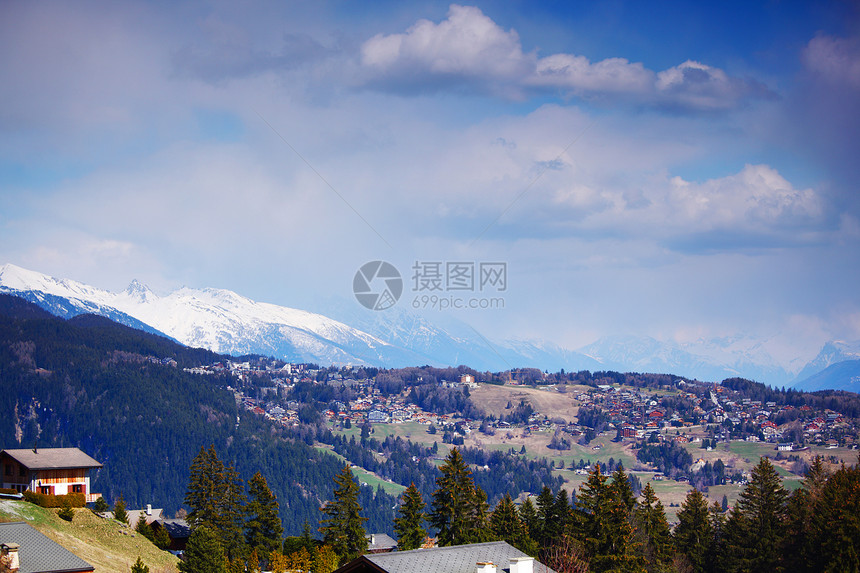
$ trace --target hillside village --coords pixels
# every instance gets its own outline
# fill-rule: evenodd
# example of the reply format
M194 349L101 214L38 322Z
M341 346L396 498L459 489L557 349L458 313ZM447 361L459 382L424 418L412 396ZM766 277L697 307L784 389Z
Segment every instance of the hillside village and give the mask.
M539 412L530 407L524 419L508 421L504 413L482 417L466 417L455 411L442 413L426 411L409 399L413 386L407 385L399 392L386 394L376 382L375 376L356 376L361 370L350 368L326 368L261 359L256 361L218 363L191 369L196 374L228 373L236 382L235 393L237 401L246 410L285 427L302 425L301 412L306 405L289 397L297 384L310 384L350 390L351 400L332 400L320 414L329 422L344 427L378 424L418 423L441 430L449 429L448 439L454 442L475 432L518 429L522 432L552 432L587 445L599 432L607 432L619 441L673 441L681 444L705 440L761 442L772 443L775 450L783 452L800 450L810 445L858 448L858 419L832 409L757 400L723 385L675 378L667 385L635 387L616 383L573 384L548 383L544 380L532 385L545 391L571 394L581 412L590 412L588 419L564 420L552 412ZM467 394L481 385L474 374L464 373L454 380L438 380L438 387L451 390L459 389Z

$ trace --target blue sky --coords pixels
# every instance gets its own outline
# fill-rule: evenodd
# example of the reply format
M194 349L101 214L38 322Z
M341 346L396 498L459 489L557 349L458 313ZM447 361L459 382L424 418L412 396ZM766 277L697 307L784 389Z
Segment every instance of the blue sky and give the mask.
M573 349L608 334L634 334L681 342L740 335L760 340L782 364L814 355L826 339L860 339L858 158L860 147L860 17L854 2L589 3L563 2L268 3L6 2L0 10L0 261L117 290L136 278L160 293L182 286L227 288L261 301L312 309L321 297L350 297L353 273L367 260L390 260L406 275L415 261L506 261L510 275L504 310L459 312L456 317L498 337L543 338Z

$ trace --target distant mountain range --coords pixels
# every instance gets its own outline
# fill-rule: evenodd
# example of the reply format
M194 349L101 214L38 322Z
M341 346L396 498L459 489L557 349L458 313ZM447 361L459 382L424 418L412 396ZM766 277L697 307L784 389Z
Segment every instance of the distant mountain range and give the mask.
M646 337L608 336L575 351L545 341L498 340L484 335L465 323L445 315L429 320L426 316L396 306L386 311L373 311L342 301L327 301L321 314L254 301L228 290L183 288L161 297L134 280L125 291L115 293L67 279L58 279L9 264L0 267L0 291L22 297L65 319L83 313L96 313L128 326L163 335L187 345L235 355L260 354L291 361L327 364L355 364L394 367L414 365L456 366L463 364L479 370L501 371L525 366L555 371L608 370L669 373L685 377L717 381L730 377L744 377L780 387L802 381L836 363L860 358L860 343L828 342L816 358L799 370L779 364L756 339L744 336L706 340L684 345ZM835 389L852 382L835 377L830 382Z

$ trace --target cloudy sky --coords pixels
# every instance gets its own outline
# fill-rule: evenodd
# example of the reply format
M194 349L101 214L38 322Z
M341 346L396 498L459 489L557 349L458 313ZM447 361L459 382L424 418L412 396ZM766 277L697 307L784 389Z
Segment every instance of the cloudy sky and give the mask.
M0 261L118 291L136 278L162 294L180 286L229 288L256 300L309 309L326 297L352 298L353 275L365 261L391 261L405 277L404 306L414 299L411 269L415 262L506 262L509 279L502 310L458 311L455 316L496 337L544 338L574 349L606 334L634 334L681 342L738 334L762 338L781 359L812 356L827 339L860 339L860 13L855 2L720 2L708 7L675 3L483 2L462 5L439 2L222 2L0 2Z

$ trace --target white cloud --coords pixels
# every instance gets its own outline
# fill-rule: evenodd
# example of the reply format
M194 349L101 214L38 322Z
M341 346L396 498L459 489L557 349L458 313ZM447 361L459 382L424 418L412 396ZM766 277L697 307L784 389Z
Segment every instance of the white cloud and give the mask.
M803 60L808 70L812 71L832 83L848 85L854 89L860 89L860 38L839 38L821 35L810 41L803 53Z
M521 97L525 92L562 91L570 95L584 97L618 96L647 104L709 110L733 108L746 97L764 95L768 91L759 83L731 77L725 71L691 60L657 74L642 64L618 57L591 62L586 56L562 53L540 58L534 53L525 53L516 30L505 31L476 7L451 5L446 19L437 24L421 19L404 33L374 36L363 44L360 57L367 84L381 89L407 92L465 87L507 97Z

